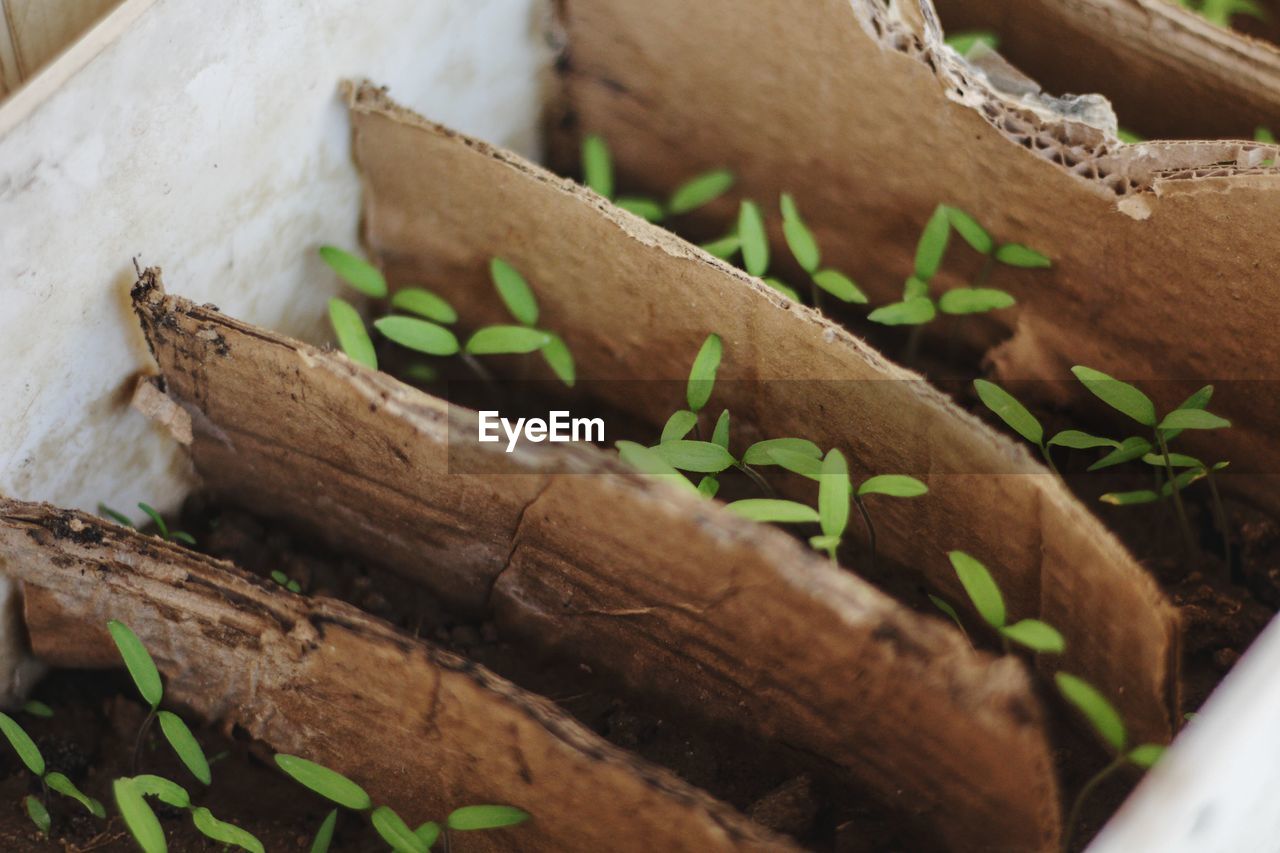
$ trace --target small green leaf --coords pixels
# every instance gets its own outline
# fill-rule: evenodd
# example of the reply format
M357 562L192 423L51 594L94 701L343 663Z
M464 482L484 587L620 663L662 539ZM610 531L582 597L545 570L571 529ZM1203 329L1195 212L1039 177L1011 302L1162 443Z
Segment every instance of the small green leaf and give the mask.
M109 518L118 524L125 527L134 527L133 522L125 515L107 506L103 503L99 503L98 508L99 514Z
M964 315L982 313L1008 308L1016 303L1012 295L1002 290L991 288L960 287L948 291L941 296L938 302L938 308L944 313L952 315Z
M998 629L1005 626L1006 619L1006 611L1003 597L993 577L983 564L966 553L957 550L949 552L949 558L963 587L975 608L986 622L992 627Z
M414 833L429 849L441 835L441 828L437 823L429 821L414 829Z
M964 627L959 615L953 606L943 598L933 594L927 594L930 601L943 613L948 616L961 631L965 633Z
M593 134L585 137L582 144L582 166L585 185L606 198L612 198L614 190L614 182L612 158L607 145L602 137Z
M807 505L794 501L778 499L755 498L735 501L728 504L728 509L742 516L759 522L774 523L811 523L819 521L819 513Z
M1067 701L1078 709L1087 719L1100 737L1118 751L1124 751L1128 736L1122 719L1112 704L1093 686L1079 677L1063 672L1057 672L1055 676L1055 681L1060 692Z
M697 422L697 415L688 410L678 410L671 415L665 425L661 434L660 443L683 439L692 431Z
M319 249L319 253L324 262L345 282L360 293L373 298L384 298L388 291L387 283L382 273L377 267L350 253L332 246L324 246Z
M906 475L891 475L876 475L866 480L858 487L857 492L858 496L871 495L882 495L901 498L912 498L927 494L928 488L924 483L913 477Z
M707 499L713 499L718 493L720 486L718 479L711 475L705 475L699 481L697 487L698 494Z
M38 776L43 776L45 772L45 762L40 751L34 742L17 721L8 715L0 712L0 729L23 763L32 773Z
M469 338L465 346L465 352L474 355L525 354L541 350L551 342L551 336L546 332L522 326L496 325L479 329Z
M279 570L274 570L270 572L270 576L273 581L279 585L283 586L288 583L288 576L283 572Z
M1254 141L1266 144L1276 144L1276 139L1273 133L1268 127L1262 126L1255 127L1254 137Z
M161 514L148 504L141 502L136 505L151 519L160 533L162 539L169 539L169 529L167 524Z
M291 580L286 584L286 589L291 592L296 593L301 593L301 586L297 581Z
M377 369L377 359L374 346L365 326L363 319L355 307L344 300L335 297L328 301L330 321L340 348L352 361L375 370Z
M149 774L144 774L132 778L132 783L135 789L143 796L151 796L172 807L185 810L191 806L190 794L181 786L163 777Z
M448 815L447 824L449 829L462 831L491 829L519 825L530 819L530 814L516 807L501 805L476 805L459 808Z
M1016 243L1001 245L994 254L997 261L1006 265L1021 268L1049 268L1052 264L1049 258L1033 249Z
M142 698L154 709L158 708L163 696L163 690L160 676L153 660L141 641L129 627L118 621L112 619L108 624L108 629L135 684Z
M819 269L821 257L820 250L815 238L800 216L793 200L789 194L784 193L781 197L781 210L783 218L783 231L784 237L793 256L802 269L812 275Z
M451 324L457 321L458 316L454 308L443 298L427 290L420 288L406 288L398 291L392 296L391 305L395 308L413 313L433 322L444 324Z
M190 534L183 531L172 531L167 538L171 541L181 542L189 546L194 547L197 543L194 537Z
M690 472L716 474L732 466L735 461L730 453L719 445L711 442L682 439L663 443L652 449L658 456L677 469Z
M754 276L763 276L768 269L769 261L769 246L762 215L759 208L753 201L743 200L740 205L737 232L740 240L744 266L747 272Z
M865 294L851 278L834 269L822 269L812 274L812 279L819 288L844 302L856 304L866 304L868 300Z
M719 336L713 333L706 338L700 348L691 367L686 394L689 409L695 413L700 412L708 401L712 392L722 357L722 342Z
M1087 470L1094 471L1110 467L1140 458L1152 450L1152 443L1140 437L1133 436L1125 439L1116 446L1116 448L1091 465Z
M1185 470L1179 473L1174 479L1172 483L1166 481L1161 488L1161 497L1167 497L1171 496L1175 487L1180 491L1186 488L1195 482L1207 476L1207 471L1203 468Z
M867 318L873 322L891 326L902 325L921 325L929 322L936 317L936 309L932 300L927 297L913 297L902 302L894 303L880 307L869 313Z
M799 452L786 448L774 448L766 451L773 461L785 470L816 481L820 481L823 467L822 456L814 457L806 451Z
M975 390L983 404L1012 429L1025 439L1038 446L1042 443L1044 435L1043 427L1035 416L1013 396L996 384L986 380L978 379L974 381Z
M1163 755L1166 750L1165 746L1153 743L1148 743L1137 746L1130 751L1127 757L1132 764L1145 769L1152 767Z
M846 528L850 509L850 499L852 488L845 457L839 450L834 448L829 450L823 460L819 482L818 508L822 533L829 537L842 537Z
M818 535L811 537L808 541L812 549L831 553L838 549L842 541L841 537L837 536Z
M716 444L728 451L729 450L730 430L730 413L726 408L721 414L717 421L713 430L712 443Z
M976 219L961 209L950 206L943 206L949 224L965 241L973 249L983 255L989 254L994 246L994 241L988 232L978 223Z
M1158 501L1160 497L1155 491L1143 489L1134 491L1109 493L1101 495L1099 500L1104 503L1119 506L1125 506L1145 504Z
M559 336L550 332L544 332L549 338L548 342L541 350L544 359L559 379L568 387L572 388L576 382L576 371L575 362L571 353L563 339Z
M765 439L750 446L745 453L743 459L744 463L751 465L771 465L778 464L771 454L775 451L780 450L789 451L811 457L815 460L820 460L823 454L820 448L814 443L805 439L795 438Z
M428 848L423 842L404 822L394 810L387 806L380 806L371 813L370 820L378 834L397 853L427 853Z
M1205 409L1211 400L1215 387L1211 384L1202 387L1192 394L1177 407L1179 409Z
M265 853L263 845L255 836L239 827L217 819L205 806L192 809L192 822L201 833L215 842L238 847L251 853Z
M275 758L276 763L285 773L305 787L341 806L354 811L364 811L371 807L370 798L363 788L344 776L317 763L293 755L277 754Z
M643 475L658 478L690 492L698 493L698 489L654 450L631 441L617 441L616 445L621 459Z
M1202 409L1176 409L1164 417L1157 427L1162 430L1183 430L1188 429L1207 430L1225 428L1232 426L1230 421Z
M623 196L615 199L615 205L649 222L660 222L666 215L660 203L650 198L638 196Z
M129 832L145 853L167 853L167 845L162 827L154 813L130 778L121 778L113 781L113 792L117 807Z
M918 298L929 297L930 289L928 282L924 281L914 275L910 275L904 282L903 295L903 301L908 301Z
M452 331L438 324L425 320L402 316L388 316L373 322L379 332L393 342L412 350L430 355L441 356L455 355L458 351L458 340Z
M916 248L914 271L915 276L927 282L935 276L940 266L948 244L950 233L950 226L945 206L939 205L933 212L923 229Z
M1044 622L1036 619L1025 619L999 629L1000 633L1010 640L1039 653L1061 654L1065 647L1065 639L1056 629Z
M1102 447L1120 448L1121 443L1110 438L1095 436L1079 430L1067 429L1056 434L1046 443L1050 446L1061 446L1073 449L1091 449Z
M105 810L102 804L94 798L89 797L79 790L69 778L60 772L50 772L43 779L50 789L79 803L91 814L99 818L105 817Z
M51 819L47 810L39 798L28 794L24 800L24 807L29 818L41 832L48 835L51 825Z
M43 718L50 718L54 716L52 708L46 704L37 700L30 700L23 705L22 710L30 715Z
M159 711L158 720L164 736L187 769L200 781L206 785L211 784L211 773L209 765L201 747L186 723L177 715L167 711Z
M710 203L720 197L732 187L735 181L733 173L725 169L715 169L696 176L678 187L669 198L668 209L672 215L684 214Z
M712 255L724 261L729 261L737 254L741 247L741 242L736 233L700 245L702 249Z
M1144 141L1143 137L1132 131L1122 128L1117 128L1116 134L1118 139L1122 142L1128 144L1135 144Z
M802 301L799 292L784 282L777 278L772 276L764 276L762 279L764 283L773 289L785 295L791 299L798 302Z
M320 825L309 849L309 853L328 853L333 839L338 813L337 809L332 809Z
M1172 452L1166 455L1155 453L1148 453L1142 457L1142 461L1149 465L1162 468L1167 466L1177 468L1185 468L1189 467L1200 468L1207 467L1200 460L1185 454Z
M968 57L977 45L982 44L993 50L998 46L999 41L996 35L988 31L967 31L956 33L946 38L945 43L957 51L961 56Z
M1154 427L1157 422L1155 407L1149 397L1132 385L1119 380L1099 371L1083 366L1074 366L1072 372L1086 389L1113 408L1145 426Z

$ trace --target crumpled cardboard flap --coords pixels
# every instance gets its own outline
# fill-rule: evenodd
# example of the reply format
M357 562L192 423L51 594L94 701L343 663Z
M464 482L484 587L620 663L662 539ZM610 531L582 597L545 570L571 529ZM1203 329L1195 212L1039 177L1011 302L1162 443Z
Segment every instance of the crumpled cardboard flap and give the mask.
M900 563L922 569L933 588L955 601L965 600L945 552L957 548L972 552L994 570L1015 618L1040 616L1061 629L1068 640L1062 667L1090 679L1115 699L1139 737L1167 740L1177 702L1177 616L1150 577L1056 479L1012 442L965 414L916 376L896 367L843 329L664 231L623 212L596 195L505 152L439 127L393 105L376 89L365 87L351 93L355 155L364 178L366 239L394 282L424 284L450 299L468 325L506 321L487 279L487 259L499 254L527 275L542 308L544 325L565 336L586 379L683 379L702 339L714 330L726 341L716 398L732 411L738 428L759 437L799 436L846 451L859 474L909 472L927 480L931 494L919 501L878 504L875 508L883 550ZM644 394L643 383L599 383L614 403L660 425L679 401Z
M463 803L492 802L520 806L535 816L527 826L488 838L467 839L466 849L575 850L790 850L794 847L672 775L614 748L542 698L527 693L469 661L404 634L340 601L292 595L231 565L77 512L0 499L0 567L22 582L27 626L35 654L53 665L73 667L121 666L105 625L110 618L123 621L138 634L166 678L166 696L228 726L236 723L277 751L311 758L349 776L368 790L376 803L390 805L413 825L443 816Z
M440 465L448 439L438 425L451 417L474 435L475 413L439 401L349 361L162 294L155 271L148 271L134 291L135 304L171 397L192 414L192 456L208 487L236 502L309 528L343 549L355 549L455 600L491 606L501 627L543 648L561 648L689 712L738 726L825 759L959 849L982 849L994 841L1011 849L1050 849L1059 831L1057 790L1039 704L1022 663L973 651L950 624L911 612L855 576L832 566L779 529L743 520L722 507L637 476L610 456L588 448L550 447L508 455L494 445L470 445L494 456L482 475ZM460 512L441 509L472 504L488 514L457 532Z

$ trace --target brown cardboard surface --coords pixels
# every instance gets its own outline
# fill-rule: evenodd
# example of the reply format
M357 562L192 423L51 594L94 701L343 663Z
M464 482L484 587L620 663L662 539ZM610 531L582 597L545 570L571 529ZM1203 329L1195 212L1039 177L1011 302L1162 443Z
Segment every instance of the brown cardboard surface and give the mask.
M106 629L108 619L122 620L138 634L166 679L166 696L210 718L239 725L277 751L308 757L347 775L367 789L376 803L390 805L412 824L440 817L464 803L491 802L521 806L535 817L517 831L467 838L466 849L495 850L787 850L796 848L670 774L614 748L544 699L527 693L469 661L403 634L341 601L292 595L228 564L83 514L0 499L0 567L22 583L26 620L34 652L47 663L73 668L121 665Z
M851 334L664 231L620 211L594 194L505 152L418 119L368 87L353 93L354 151L365 179L365 237L395 283L423 283L449 298L469 325L506 320L487 278L487 259L500 254L526 274L542 306L543 324L565 336L585 379L682 379L701 341L714 330L726 343L716 402L731 409L739 429L755 437L799 436L846 451L859 475L907 471L925 478L932 493L920 501L883 503L875 507L883 552L905 565L921 568L933 588L954 601L965 600L945 553L958 547L982 559L998 577L1014 618L1038 616L1061 628L1069 643L1062 667L1091 679L1117 701L1141 738L1167 739L1176 702L1178 641L1175 613L1148 575L1060 483L1016 445L961 411L913 374L895 367ZM659 424L681 403L624 383L599 385L612 402Z
M626 188L663 193L701 169L725 164L739 173L739 191L772 207L781 191L793 193L832 265L853 275L880 305L898 298L922 224L939 201L956 205L975 215L998 239L1031 245L1053 258L1053 270L999 270L998 284L1016 295L1019 306L989 316L1006 328L983 340L1001 377L1070 380L1069 367L1079 363L1142 382L1166 408L1180 403L1187 387L1152 386L1151 379L1220 382L1213 408L1236 422L1231 430L1179 439L1189 452L1233 461L1233 469L1257 475L1224 477L1227 486L1274 510L1280 507L1280 446L1273 440L1280 423L1274 383L1280 376L1280 352L1268 345L1280 320L1280 290L1272 281L1280 250L1273 236L1280 214L1280 171L1260 165L1278 149L1245 142L1159 142L1122 146L1103 121L1085 123L1086 104L1004 95L942 45L930 3L895 5L896 16L871 0L818 0L800 5L771 0L752 4L565 0L567 117L578 131L601 133L610 141ZM1053 388L1069 392L1083 418L1101 418L1102 407L1069 381ZM1218 35L1216 41L1249 52L1235 37ZM1265 88L1270 59L1256 70ZM1150 39L1165 39L1165 30L1153 28ZM987 325L963 327L986 334Z
M156 271L147 271L134 291L135 307L159 363L168 394L191 414L193 458L208 487L259 512L285 518L475 608L491 605L500 626L545 649L560 647L685 710L822 757L958 848L1049 849L1059 829L1057 791L1040 707L1022 663L973 651L945 621L912 613L863 581L833 566L777 528L745 521L719 506L635 475L606 453L563 447L507 455L493 445L470 445L494 456L488 474L445 471L448 438L441 425L452 418L473 433L475 415L330 354L162 294Z

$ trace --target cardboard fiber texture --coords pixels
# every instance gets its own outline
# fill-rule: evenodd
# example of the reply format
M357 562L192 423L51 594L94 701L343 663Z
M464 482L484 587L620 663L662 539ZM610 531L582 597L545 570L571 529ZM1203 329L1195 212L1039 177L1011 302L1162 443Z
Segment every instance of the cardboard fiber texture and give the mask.
M1280 257L1273 235L1280 218L1280 171L1262 164L1280 155L1278 147L1233 141L1120 143L1105 100L1037 94L1007 68L991 79L945 48L930 2L895 4L891 12L871 0L820 0L800 5L767 0L744 7L722 0L700 3L567 2L562 4L568 40L564 100L577 131L601 133L613 146L622 187L660 194L702 169L726 165L740 176L736 191L773 209L781 191L792 193L824 250L825 262L854 276L878 306L899 299L922 226L937 203L953 204L975 216L998 240L1031 246L1053 259L1052 270L999 268L991 283L1014 294L1019 304L971 323L931 324L987 349L1000 378L1056 380L1034 386L1049 402L1070 407L1083 428L1136 431L1071 379L1070 366L1083 364L1144 385L1164 411L1180 403L1200 383L1218 383L1212 409L1235 422L1232 429L1180 437L1184 452L1233 463L1223 485L1270 510L1280 510L1280 407L1276 404L1280 357L1269 342L1280 319L1280 291L1271 279ZM966 283L952 261L979 266L974 252L953 238L943 287ZM776 253L786 253L774 215Z
M326 353L163 294L155 271L147 271L134 291L135 306L162 372L166 393L192 415L192 457L208 488L257 512L288 519L342 549L362 553L454 600L492 610L502 630L543 649L560 649L622 678L629 687L694 713L819 756L960 849L978 849L996 838L1017 849L1052 848L1058 833L1058 797L1040 708L1022 663L973 651L957 631L941 619L914 614L853 575L841 571L776 528L747 521L708 501L634 474L610 455L592 449L553 446L507 454L496 444L449 449L441 423L453 418L474 436L476 413L442 402L333 353ZM458 453L494 456L483 474L466 473Z
M406 635L344 602L295 595L223 562L81 513L0 498L0 567L22 583L27 625L35 655L58 667L105 667L122 665L106 628L108 619L121 620L137 633L165 677L166 697L230 728L235 723L277 751L307 757L353 778L379 804L389 804L412 825L443 816L460 804L480 802L517 805L535 816L520 828L466 840L468 850L652 850L791 850L791 845L670 774L614 748L542 698L527 693L468 660Z
M370 251L381 259L392 282L423 284L449 298L469 324L509 321L487 278L488 258L500 254L527 277L542 307L541 324L566 338L584 380L683 379L705 335L716 331L725 343L715 401L732 411L737 430L754 438L798 436L847 453L858 476L906 471L926 480L931 494L916 501L881 502L874 507L882 551L892 560L924 572L931 588L956 603L966 599L946 555L951 548L967 551L986 563L1000 582L1012 618L1039 617L1058 627L1068 639L1061 667L1092 681L1116 701L1139 738L1167 740L1177 704L1178 631L1176 614L1154 582L1103 526L1021 447L960 410L915 375L896 367L848 332L672 235L619 210L592 192L495 148L427 122L392 104L375 88L352 90L353 146L365 185L365 232ZM659 426L683 401L644 392L659 383L595 383L616 404Z

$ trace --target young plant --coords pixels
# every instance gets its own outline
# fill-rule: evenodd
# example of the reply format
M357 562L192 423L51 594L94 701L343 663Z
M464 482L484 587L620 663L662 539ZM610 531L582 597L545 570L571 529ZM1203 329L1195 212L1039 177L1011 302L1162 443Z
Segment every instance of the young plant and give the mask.
M1006 654L1011 641L1038 653L1062 654L1066 641L1057 630L1041 620L1028 618L1009 625L1003 596L994 578L983 564L965 552L954 550L948 555L959 580L974 607L985 622L1000 635ZM954 609L942 599L930 595L936 606L959 624L960 620Z
M28 817L42 833L48 835L51 827L51 819L48 809L48 794L51 790L77 802L98 819L105 817L105 810L99 801L82 793L64 773L48 770L44 757L35 743L16 720L4 713L0 713L0 730L27 769L39 779L42 791L41 797L29 795L24 798L23 805Z
M152 520L163 539L173 542L179 542L194 547L197 543L194 537L188 533L178 530L171 530L161 515L150 505L141 502L136 505ZM136 527L129 517L109 507L103 503L99 503L98 508L100 514L109 518L122 526L134 528Z
M376 370L377 362L374 346L359 312L352 304L341 298L335 297L329 300L329 311L330 321L342 351L355 362ZM324 246L319 249L320 257L343 281L365 296L376 299L384 299L388 291L387 282L378 268L353 254L332 246Z
M1267 20L1267 14L1264 8L1254 0L1177 0L1183 7L1199 14L1214 25L1225 28L1230 28L1232 19L1238 15L1250 16L1260 20Z
M575 362L565 342L553 332L536 328L539 316L539 306L530 287L522 275L511 265L500 258L491 258L490 275L502 301L519 325L496 325L479 329L467 341L464 350L466 355L519 354L539 351L550 368L566 386L572 387L576 380Z
M271 579L278 585L285 588L289 591L295 593L301 593L301 585L295 580L291 579L283 572L279 570L273 570L270 574Z
M1001 387L987 380L979 379L974 381L974 387L982 403L1008 426L1029 442L1037 446L1050 469L1056 474L1060 474L1049 449L1056 446L1072 449L1088 449L1102 447L1118 448L1120 444L1111 439L1099 437L1074 429L1062 430L1046 440L1046 433L1038 419L1015 398Z
M962 56L967 58L971 56L977 47L981 45L990 50L998 49L999 41L998 36L990 31L974 30L958 32L946 38L945 43L956 51Z
M784 192L780 200L780 208L783 220L783 233L789 249L797 262L810 278L813 306L821 309L821 294L825 292L846 303L866 304L867 298L852 279L836 269L821 267L821 253L815 237L801 217L792 197Z
M726 169L714 169L700 174L678 186L665 203L645 196L615 196L615 176L612 155L604 139L597 134L584 137L581 154L584 184L620 207L651 222L660 222L670 217L689 213L718 199L732 187L735 181L734 175Z
M216 818L207 808L194 805L187 790L177 783L160 776L145 774L113 781L113 794L126 827L145 853L165 853L167 845L162 827L146 799L151 796L170 807L188 812L197 831L214 842L225 847L233 846L251 853L264 853L264 846L254 835L239 827Z
M1087 781L1075 798L1065 825L1064 850L1070 850L1071 837L1079 821L1081 810L1085 802L1099 784L1125 765L1132 765L1145 770L1154 765L1164 753L1165 747L1154 742L1131 747L1126 727L1118 711L1097 689L1081 678L1064 672L1057 672L1054 678L1060 694L1084 716L1096 733L1115 753L1115 759Z
M136 775L142 745L153 721L158 719L164 737L185 767L204 785L211 784L211 770L205 754L186 723L174 713L159 708L163 697L163 686L160 675L154 661L137 635L127 625L112 619L108 624L108 630L140 695L150 708L140 728L135 743L132 762L133 771Z

